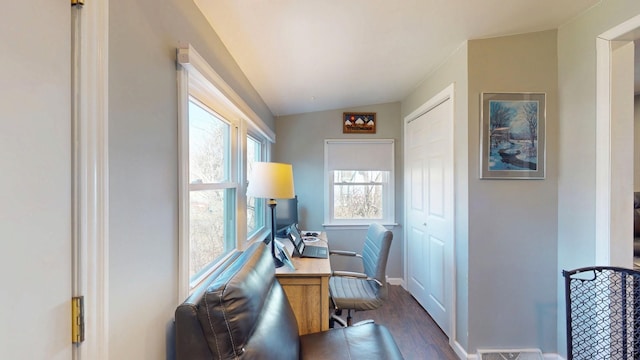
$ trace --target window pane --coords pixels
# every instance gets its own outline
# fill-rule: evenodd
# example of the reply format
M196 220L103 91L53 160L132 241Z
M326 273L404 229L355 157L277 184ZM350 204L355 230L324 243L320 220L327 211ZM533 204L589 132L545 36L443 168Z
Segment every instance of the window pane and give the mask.
M334 185L334 212L333 217L336 219L383 219L382 202L382 195L383 185L370 184L372 185Z
M264 226L264 199L258 199L248 196L247 199L247 234L250 235ZM250 177L252 169L254 163L262 160L262 143L249 136L247 138L247 178Z
M234 189L220 189L218 190L190 191L190 240L190 279L204 270L213 262L235 248L235 233L233 228L235 212L234 207Z
M189 182L192 184L198 184L220 182L225 181L229 179L229 172L230 126L198 103L192 100L189 104Z

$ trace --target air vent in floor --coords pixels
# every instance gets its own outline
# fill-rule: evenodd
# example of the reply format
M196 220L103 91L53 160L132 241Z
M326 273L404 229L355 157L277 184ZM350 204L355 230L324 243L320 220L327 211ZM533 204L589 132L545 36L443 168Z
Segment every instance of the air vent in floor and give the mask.
M478 350L478 360L543 360L543 357L541 351L537 349L491 349L489 350Z

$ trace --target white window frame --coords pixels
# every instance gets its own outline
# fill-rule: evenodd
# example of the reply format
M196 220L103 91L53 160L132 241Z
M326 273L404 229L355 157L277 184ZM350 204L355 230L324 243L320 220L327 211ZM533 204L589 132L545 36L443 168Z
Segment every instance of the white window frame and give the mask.
M213 69L197 52L190 44L177 50L178 113L179 161L179 209L178 304L183 301L206 275L215 269L216 263L195 282L190 280L189 271L190 252L189 243L189 143L188 139L189 119L188 113L189 99L192 95L231 124L232 128L231 141L231 178L235 191L236 213L234 217L236 238L235 251L242 250L253 240L266 236L267 229L254 235L250 240L247 236L246 215L246 139L249 132L255 139L260 139L265 147L265 156L269 156L270 143L275 142L275 134L244 101ZM233 251L226 256L233 255Z
M325 139L324 144L324 222L323 226L327 228L335 227L360 228L368 226L372 222L378 222L386 226L395 226L395 152L394 154L395 143L394 139ZM359 154L373 153L382 151L385 156L377 156L376 159L385 158L385 165L383 169L372 164L370 168L363 169L368 166L367 161L361 156L347 157L340 159L343 164L341 170L384 170L389 172L388 182L383 185L383 219L336 219L333 217L334 209L333 198L334 200L334 181L333 170L335 162L332 159L332 145L342 146L346 146L358 149ZM353 165L349 166L350 161Z
M256 216L261 215L262 219L262 224L258 224L254 232L247 234L250 241L259 238L264 238L267 232L269 231L267 227L268 223L266 207L266 199L257 198L255 207L257 212L261 210L257 210L259 208L263 209L261 213L257 213ZM267 161L268 149L269 149L268 142L264 138L250 131L246 134L245 139L251 138L260 144L260 157L255 161ZM245 186L248 186L248 181L245 181ZM248 149L248 145L242 148ZM245 199L245 205L249 202ZM248 164L248 160L244 164ZM247 173L248 176L248 170ZM248 214L248 208L247 211ZM247 230L248 233L248 227Z

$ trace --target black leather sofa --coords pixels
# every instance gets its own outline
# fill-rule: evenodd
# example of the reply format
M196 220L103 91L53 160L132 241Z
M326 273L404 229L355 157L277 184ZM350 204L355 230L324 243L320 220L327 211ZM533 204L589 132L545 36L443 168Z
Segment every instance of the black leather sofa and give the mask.
M283 290L276 278L272 257L264 243L259 242L252 245L238 257L230 259L214 273L184 302L175 310L176 352L178 360L245 359L285 360L290 359L352 359L383 360L402 359L402 355L389 331L382 325L372 323L299 336L296 320Z

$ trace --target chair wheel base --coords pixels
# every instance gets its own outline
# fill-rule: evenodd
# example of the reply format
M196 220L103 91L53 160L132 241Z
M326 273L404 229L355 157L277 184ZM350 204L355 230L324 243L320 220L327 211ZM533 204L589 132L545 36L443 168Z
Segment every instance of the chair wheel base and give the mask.
M369 320L363 320L356 323L351 326L356 326L368 324L372 324L376 322L375 321L371 319L367 319Z
M336 324L341 326L342 327L347 327L347 322L341 318L337 315L336 314L332 314L329 320L329 327L331 328L335 328L336 326Z

